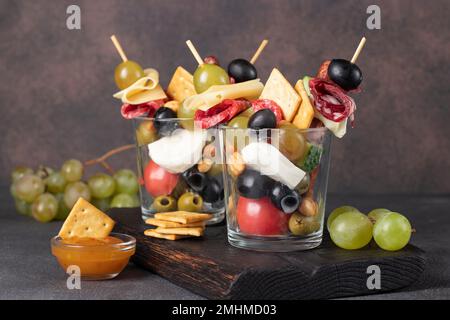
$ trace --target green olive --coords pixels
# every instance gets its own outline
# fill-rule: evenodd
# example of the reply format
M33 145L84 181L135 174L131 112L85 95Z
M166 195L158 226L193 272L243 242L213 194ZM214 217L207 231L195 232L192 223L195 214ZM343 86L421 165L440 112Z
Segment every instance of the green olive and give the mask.
M320 229L320 222L318 221L316 216L312 216L308 217L302 215L296 212L296 213L292 214L289 220L289 229L292 234L299 236L304 236L315 232Z
M210 87L214 85L218 85L229 84L229 77L227 72L222 68L216 65L212 64L203 64L198 67L193 76L194 86L197 93L201 93L205 91Z
M117 87L121 90L125 89L144 76L144 72L141 66L135 62L130 60L128 60L121 63L116 67L114 76Z
M283 122L279 126L280 132L279 139L279 149L281 153L287 157L290 161L296 161L303 158L308 149L306 139L296 126L289 122Z
M249 117L243 116L235 116L228 124L228 126L234 128L244 129L248 128L248 125Z
M295 189L299 192L300 195L304 194L307 192L308 192L310 185L310 174L308 173L306 173L304 177L296 187Z
M178 210L184 211L195 212L199 212L202 210L203 204L203 200L201 196L192 192L187 192L180 196L178 200Z
M157 137L155 128L154 127L152 121L148 120L141 122L136 130L136 138L138 145L145 145L150 143L156 140Z
M157 212L167 212L174 211L177 209L177 205L176 201L173 197L169 196L158 196L158 197L154 199L154 201L152 205L153 209Z

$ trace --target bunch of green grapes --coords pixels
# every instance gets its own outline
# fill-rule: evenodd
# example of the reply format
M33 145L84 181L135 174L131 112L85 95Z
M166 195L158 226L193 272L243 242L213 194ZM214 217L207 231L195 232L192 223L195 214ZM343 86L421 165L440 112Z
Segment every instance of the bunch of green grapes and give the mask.
M407 245L410 239L412 231L411 225L406 217L398 213L382 208L372 210L367 216L354 207L348 206L343 206L332 211L327 221L327 227L333 242L338 246L344 249L350 250L363 248L371 241L372 237L377 245L384 250L392 251L396 251L401 249Z
M64 220L76 202L80 197L92 202L95 206L104 211L112 207L135 207L140 205L137 193L139 189L138 181L134 171L127 169L121 169L112 176L104 173L98 173L90 177L86 182L82 181L84 170L83 163L75 159L71 159L64 162L59 172L47 167L40 166L36 172L27 167L18 167L11 173L11 193L14 199L17 212L21 214L31 216L41 222L48 222L54 220Z

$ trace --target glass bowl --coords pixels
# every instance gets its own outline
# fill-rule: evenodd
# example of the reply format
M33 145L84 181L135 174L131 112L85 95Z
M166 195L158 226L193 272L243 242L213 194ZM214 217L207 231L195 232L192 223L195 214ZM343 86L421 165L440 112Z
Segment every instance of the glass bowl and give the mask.
M69 241L64 241L61 237L56 236L51 239L51 249L52 253L56 258L59 264L66 273L70 266L77 266L80 270L82 280L98 280L111 279L117 276L127 265L131 256L135 253L136 241L134 237L125 234L117 233L111 233L109 237L105 240L85 239L81 239Z

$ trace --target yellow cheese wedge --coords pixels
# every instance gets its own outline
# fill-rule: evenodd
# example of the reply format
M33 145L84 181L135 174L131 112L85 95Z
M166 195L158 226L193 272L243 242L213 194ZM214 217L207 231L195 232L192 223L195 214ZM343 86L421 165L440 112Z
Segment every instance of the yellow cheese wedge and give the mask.
M297 111L302 99L278 69L274 68L271 73L259 98L262 99L269 99L274 101L281 107L283 114L284 119L291 122L297 112Z
M155 100L166 99L167 97L163 89L159 84L159 73L154 69L149 68L144 70L145 76L139 79L129 87L121 91L114 94L113 97L120 99L122 103L135 104L139 104Z
M308 96L307 92L305 91L304 84L302 79L297 81L295 86L295 90L301 95L302 101L297 113L294 118L292 122L297 128L301 129L305 129L309 128L314 117L314 109Z
M174 73L168 86L167 91L168 95L174 100L181 102L187 98L196 94L196 93L193 81L193 76L186 70L182 66L178 66Z
M233 99L244 98L250 100L255 99L259 97L264 87L258 78L244 82L234 84L220 85L216 85L212 86L207 90L200 94L195 95L188 98L183 102L183 107L195 110L201 110L205 111L226 99Z

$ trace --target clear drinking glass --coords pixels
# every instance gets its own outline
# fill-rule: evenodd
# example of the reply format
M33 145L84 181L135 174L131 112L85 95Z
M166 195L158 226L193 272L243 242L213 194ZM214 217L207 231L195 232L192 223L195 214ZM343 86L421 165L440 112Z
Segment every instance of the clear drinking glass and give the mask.
M138 117L133 119L134 134L137 150L137 161L142 215L143 219L152 218L155 213L180 210L211 213L213 217L207 224L215 224L221 222L225 215L223 192L223 178L221 160L218 150L220 146L216 128L206 129L194 128L193 120L180 118L160 119Z
M228 236L229 243L235 247L260 251L284 252L311 249L320 245L322 238L330 158L331 134L325 127L300 130L291 125L275 129L256 130L233 128L224 126L220 127L220 141L222 157L227 169L224 172L225 194Z

